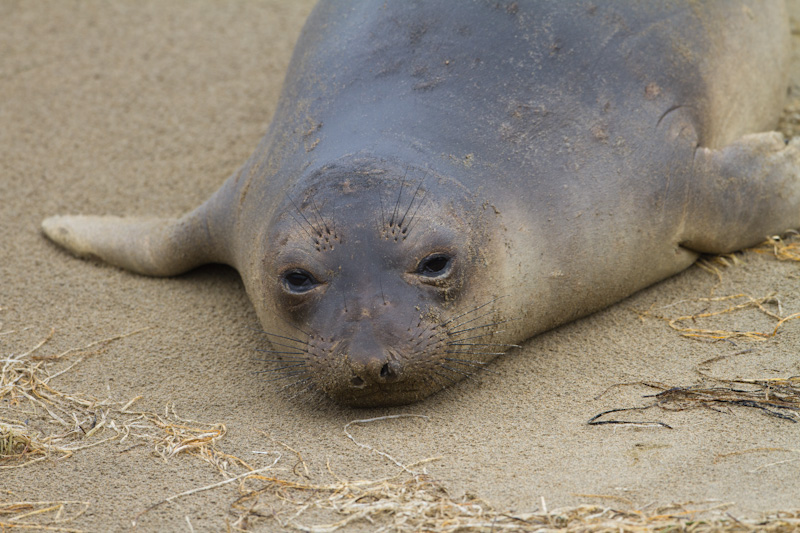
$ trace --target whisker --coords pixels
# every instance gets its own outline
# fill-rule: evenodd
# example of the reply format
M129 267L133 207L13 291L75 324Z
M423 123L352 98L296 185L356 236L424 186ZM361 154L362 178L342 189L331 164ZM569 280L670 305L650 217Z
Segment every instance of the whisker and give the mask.
M385 217L384 205L383 200L383 195L379 193L379 200L381 208L381 227L385 229L387 228Z
M464 337L454 340L463 341L477 339L485 337L491 335L493 335L505 332L505 330L496 330L498 331L493 331L491 332L473 336L469 337Z
M308 342L297 339L290 337L285 336L272 333L265 331L261 331L262 334L275 337L280 338L294 342L301 343L301 344L310 345Z
M261 349L257 348L254 350L260 352L265 353L282 354L303 355L307 352L287 351L281 351L273 350Z
M391 226L396 225L395 222L398 212L398 210L403 190L405 183L405 178L409 169L407 167L401 180L401 184L400 188L392 216L389 225Z
M253 361L261 362L274 363L272 362L281 363L297 363L306 362L306 360L304 359L256 359Z
M279 389L279 392L281 392L288 388L310 381L312 379L310 376L303 379L301 379L292 383L286 385Z
M305 335L307 337L312 337L312 335L291 322L282 317L281 318L282 322L283 322L293 328ZM294 339L292 340L296 340L298 339ZM303 341L299 341L297 342L301 342Z
M449 346L501 346L515 348L521 348L521 345L511 344L487 343L445 343Z
M257 371L254 373L259 374L273 372L277 372L283 370L291 368L302 367L306 365L306 363L299 363L278 368Z
M449 329L452 329L459 328L465 325L478 320L487 316L494 314L494 311L490 311L488 312L461 323L454 325Z
M412 196L411 200L406 210L398 224L398 226L402 227L408 214L410 210L413 205L419 191L422 185L422 181L420 181Z
M481 365L487 365L488 363L477 361L470 361L458 359L450 358L445 358L445 360L452 362L456 364L460 364L474 368L478 369L477 370L489 372L497 375L501 375L497 372L486 367Z
M445 369L450 371L453 372L464 375L465 377L472 378L474 374L470 372L464 372L460 370L450 367L442 363L438 363L438 366Z
M521 319L510 319L506 320L474 327L463 330L455 331L447 331L448 335L451 336L466 332L493 326L513 321L517 321ZM496 333L498 332L493 332Z
M505 352L486 352L466 351L446 351L443 353L458 354L464 354L485 355L505 355Z
M448 380L452 383L456 383L459 381L454 378L446 374L439 372L435 370L432 370L433 372L442 377L443 377ZM436 365L439 366L441 365Z
M453 321L464 316L474 312L500 299L507 297L509 295L503 295L495 298L466 312L456 316L447 321L442 323L441 326L444 326Z
M313 383L289 397L289 401L293 400L299 396L307 393L310 391L314 390ZM307 380L302 380L293 384L291 385L293 386L297 386Z
M423 194L419 201L415 210L408 222L408 229L406 235L410 234L415 226L414 221L417 214L421 206L422 206L427 195L427 191L423 191ZM424 181L426 175L427 177L427 171L425 175L420 182L420 186Z
M320 222L322 228L330 235L330 230L325 220L322 216L321 212L314 199L312 197L311 201L315 216ZM322 233L321 231L318 233Z
M315 237L308 231L301 221L297 218L293 212L288 212L306 234L312 242L313 243L315 239ZM306 221L308 223L307 218ZM313 231L313 226L312 229Z
M291 196L287 194L287 197L293 205L299 214L303 219L311 230L316 234L320 233L318 229L313 225L303 213L302 211ZM315 237L309 234L309 237L315 242ZM302 228L302 223L298 222ZM290 213L294 218L294 216L290 211Z
M424 378L426 382L427 381L429 380L434 382L436 386L440 388L441 389L445 389L446 385L442 383L433 376L432 375L428 375Z
M278 346L289 348L295 350L302 350L302 348L295 346L289 345L282 343L277 342L277 341L270 340L268 341L271 345ZM304 351L299 353L302 354L306 353L308 352L304 350Z
M476 365L487 365L490 363L478 361L465 360L452 358L445 358L445 360L446 360L454 362L459 362L467 364Z
M247 330L248 329L262 335L271 335L267 331L261 328L258 328L250 326L245 326ZM299 342L303 342L298 339L287 337L287 339L290 339ZM307 336L311 336L298 328L294 328L297 329L303 333ZM287 322L284 320L287 324L292 325L291 324Z

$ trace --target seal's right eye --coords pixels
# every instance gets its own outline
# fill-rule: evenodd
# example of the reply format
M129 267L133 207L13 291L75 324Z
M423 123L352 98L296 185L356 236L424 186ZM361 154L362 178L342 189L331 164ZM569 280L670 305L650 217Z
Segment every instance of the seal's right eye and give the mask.
M290 293L301 294L307 292L316 287L319 283L313 275L307 271L302 269L293 269L283 274L282 278L284 286Z

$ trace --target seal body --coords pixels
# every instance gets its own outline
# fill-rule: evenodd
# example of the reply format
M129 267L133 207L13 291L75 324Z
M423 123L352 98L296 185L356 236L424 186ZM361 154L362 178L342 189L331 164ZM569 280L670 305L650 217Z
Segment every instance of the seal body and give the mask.
M48 218L42 225L47 236L81 256L93 256L148 275L174 275L206 262L224 262L237 268L272 345L272 358L293 388L313 387L348 405L387 405L414 402L482 368L489 360L535 334L599 309L690 266L701 253L726 253L759 243L766 236L800 226L799 145L772 132L786 94L789 42L788 19L782 4L774 1L558 2L321 2L309 18L295 50L275 117L255 153L207 203L178 220L72 216Z

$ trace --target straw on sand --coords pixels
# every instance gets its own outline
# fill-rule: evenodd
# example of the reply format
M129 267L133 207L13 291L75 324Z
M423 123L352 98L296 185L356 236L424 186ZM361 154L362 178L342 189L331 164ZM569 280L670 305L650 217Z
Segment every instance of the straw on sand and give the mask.
M302 454L284 443L276 442L297 456L293 480L268 474L283 457L277 451L270 465L256 468L238 457L223 452L218 445L227 432L224 424L192 421L179 417L171 405L161 414L131 409L142 397L123 402L63 392L54 385L54 378L70 371L84 359L104 352L110 344L140 331L108 338L54 355L41 354L55 333L51 330L36 346L21 354L0 355L0 401L6 401L14 417L0 417L0 469L22 468L46 459L64 460L80 450L113 442L130 443L129 448L145 445L165 461L181 453L196 457L217 469L224 480L179 493L151 505L135 518L162 504L228 485L238 486L239 496L231 505L232 531L244 531L263 521L291 529L319 533L349 530L355 526L370 531L561 531L565 532L604 531L800 531L800 512L782 512L764 516L761 520L742 520L724 512L728 505L715 502L689 502L664 508L634 509L632 503L609 495L576 495L595 501L615 501L619 506L592 504L549 511L543 498L530 513L514 513L495 509L491 504L473 496L455 497L423 467L435 458L407 465L388 454L355 439L349 431L350 425L381 422L412 415L397 415L349 422L342 430L362 453L377 454L399 469L394 476L373 480L345 480L327 467L335 483L313 483ZM616 420L609 415L652 409L683 410L698 407L714 409L735 407L754 408L768 415L792 422L800 421L800 377L724 380L709 375L706 368L720 357L699 364L698 371L705 381L691 386L671 386L661 383L619 384L642 385L656 390L647 405L608 410L595 416L589 423L669 426L660 421ZM785 323L800 317L800 313L783 315L781 302L773 295L755 297L743 293L726 296L703 298L673 304L657 313L651 310L638 313L643 318L659 318L685 337L709 340L740 338L757 341L775 337ZM10 501L0 495L0 530L16 528L46 531L79 531L65 526L85 513L90 503L77 501ZM698 326L702 322L754 311L773 323L767 330ZM775 237L753 251L800 262L800 243ZM733 256L704 261L700 266L722 278L718 267L738 260ZM735 453L787 453L800 454L800 450L763 449ZM681 305L693 305L700 310L673 313ZM793 456L763 466L769 467L799 460ZM31 418L41 422L34 431Z

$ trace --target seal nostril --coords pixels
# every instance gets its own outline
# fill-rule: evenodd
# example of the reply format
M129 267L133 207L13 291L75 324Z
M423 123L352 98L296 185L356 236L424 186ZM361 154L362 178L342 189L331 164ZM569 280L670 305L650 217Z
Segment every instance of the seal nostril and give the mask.
M356 387L360 388L364 386L364 380L357 376L351 380L351 384L355 387Z
M400 377L400 368L398 363L394 361L391 361L384 364L381 368L379 373L380 379L384 382L389 383L397 381Z

